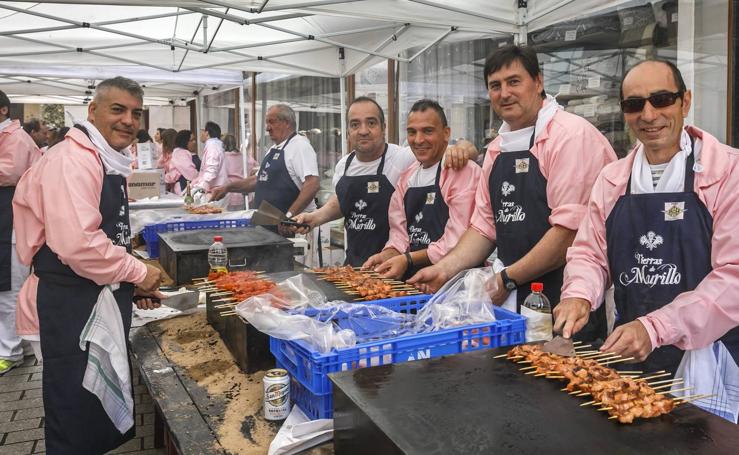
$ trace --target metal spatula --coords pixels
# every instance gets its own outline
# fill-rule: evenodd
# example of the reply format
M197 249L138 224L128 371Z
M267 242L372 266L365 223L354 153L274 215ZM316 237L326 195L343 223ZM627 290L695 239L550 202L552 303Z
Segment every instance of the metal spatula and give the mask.
M259 207L252 216L251 221L252 224L266 226L274 226L280 224L292 226L309 228L310 226L304 223L298 223L290 219L288 219L286 215L267 201L262 201Z
M568 357L572 357L576 355L576 354L573 342L571 338L565 338L558 335L551 340L543 344L542 349L545 352L551 353L559 355Z

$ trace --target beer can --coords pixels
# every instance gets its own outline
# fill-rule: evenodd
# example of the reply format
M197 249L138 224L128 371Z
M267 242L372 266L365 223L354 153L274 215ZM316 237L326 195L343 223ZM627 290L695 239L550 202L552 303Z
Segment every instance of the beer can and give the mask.
M288 417L290 410L290 378L287 371L283 369L271 369L266 372L263 379L264 391L264 416L266 420L283 420Z

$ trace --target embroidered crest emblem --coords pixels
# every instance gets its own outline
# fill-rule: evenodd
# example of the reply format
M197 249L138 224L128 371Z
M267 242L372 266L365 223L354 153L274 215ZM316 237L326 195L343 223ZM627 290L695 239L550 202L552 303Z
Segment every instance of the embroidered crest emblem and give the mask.
M429 192L431 193L427 193L426 200L425 204L426 203L428 205L434 204L435 203L435 199L436 193L434 192Z
M502 185L501 191L503 195L503 196L507 196L511 194L511 193L515 191L515 186L506 181L504 181Z
M278 160L279 158L280 154L281 153L277 152L273 155L273 160Z
M379 181L371 181L367 183L367 192L370 193L378 193L379 191Z
M528 173L529 171L529 158L525 158L521 159L516 159L515 162L515 172L518 173Z
M361 199L355 203L355 207L360 211L367 207L368 204L363 200Z
M660 245L663 244L663 237L659 235L652 231L648 231L646 235L642 235L640 238L640 244L644 246L651 251L655 249Z
M423 214L424 213L420 212L415 216L415 219L416 223L420 222L423 218Z
M684 207L685 202L664 202L664 208L663 212L665 221L671 221L680 220L684 219L684 213L687 211Z

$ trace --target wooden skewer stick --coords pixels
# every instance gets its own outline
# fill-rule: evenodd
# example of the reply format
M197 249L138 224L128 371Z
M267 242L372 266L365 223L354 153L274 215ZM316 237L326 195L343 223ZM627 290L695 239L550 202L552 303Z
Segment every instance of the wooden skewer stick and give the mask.
M634 370L620 370L619 373L624 374L642 374L643 372L644 371Z
M531 360L523 360L519 362L516 363L521 364L528 364L534 362Z
M234 302L238 300L234 298L221 298L223 299L218 299L212 300L213 303L220 302Z
M599 353L599 351L595 350L586 350L588 351L577 352L576 355L577 356L581 358L582 358L582 356L594 354Z
M194 280L200 280L207 281L208 279L208 277L195 277L191 279Z
M600 411L605 411L612 410L613 408L609 406L607 407L603 407L596 410Z
M621 358L622 357L618 355L614 355L614 356L596 359L597 364L598 363L602 366L606 365L609 362L613 360L616 360Z
M574 340L573 345L578 345L582 343L581 341L575 341Z
M692 387L684 387L682 388L665 392L664 393L674 394L675 393L684 391L691 390L694 388ZM676 397L673 399L680 399L680 397Z
M670 384L674 382L683 381L683 379L681 378L676 378L672 379L659 381L655 381L650 383L646 383L650 386L653 386L659 384L670 383Z
M673 402L677 405L700 400L713 397L717 395L715 394L697 394L695 395L677 398L673 399Z
M525 375L532 375L536 374L536 370L532 371L530 371L525 373Z
M660 378L661 377L670 376L672 373L661 370L650 376L638 379L641 381L652 379Z
M507 353L503 353L505 354L501 354L494 356L493 355L493 359L497 359L505 357L509 354Z
M565 376L561 375L550 375L552 376L547 376L548 379L565 379Z
M607 418L610 420L613 420L618 418L618 415L614 415Z
M594 400L580 404L581 407L592 405L596 403L596 401Z
M669 384L659 385L661 386L652 387L653 390L657 390L665 388L669 388L675 385L681 384L684 382L683 379L681 379L679 380Z
M615 355L616 354L610 353L597 353L599 354L588 355L584 355L579 358L584 359L593 360L595 359L607 357Z
M228 308L232 308L236 306L236 305L235 301L234 303L229 303L217 305L216 305L213 307L217 309Z
M601 363L601 365L609 365L615 363L624 362L634 360L634 357L629 357L625 358L622 358L614 360L606 361L608 362Z
M549 373L546 372L544 373L538 373L534 374L534 377L540 377L545 376Z
M561 391L568 391L568 389L569 388L565 387L561 389L559 390Z
M225 311L227 312L222 312L221 311L220 316L224 317L233 316L237 314L235 311Z
M585 344L587 345L579 345L573 348L576 350L581 349L582 349L593 346L589 344Z
M233 295L233 292L229 291L224 291L222 292L213 293L212 292L211 297L216 297L224 295Z
M538 368L537 366L528 366L530 367L525 367L520 369L520 371L526 371Z

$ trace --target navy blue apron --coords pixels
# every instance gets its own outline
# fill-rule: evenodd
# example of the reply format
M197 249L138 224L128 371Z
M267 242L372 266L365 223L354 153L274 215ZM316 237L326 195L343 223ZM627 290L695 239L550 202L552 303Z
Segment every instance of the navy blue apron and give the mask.
M77 275L70 267L62 263L56 254L45 244L33 258L33 268L38 277L37 304L40 328L41 349L44 361L43 376L43 399L45 414L45 430L46 452L52 454L102 454L117 447L134 437L135 426L124 435L118 431L104 410L98 398L81 386L87 364L88 353L79 349L79 337L95 305L102 287L90 280ZM125 177L116 175L104 175L99 208L102 216L101 228L115 245L125 246L130 254L131 248L128 203ZM120 310L127 340L131 322L134 284L122 282L114 294Z
M541 239L550 228L549 217L551 213L547 198L547 180L541 173L538 160L530 151L534 143L535 134L532 132L528 150L502 152L496 159L489 177L489 188L496 233L498 256L507 267L524 257ZM605 304L601 306L591 317L588 323L574 338L589 341L605 338L607 328L605 314ZM545 286L543 291L549 300L553 310L559 302L563 279L564 266L536 278L535 282L541 282ZM517 312L530 292L530 282L518 283L517 292Z
M197 171L199 172L201 167L201 161L200 157L196 154L191 154L193 163L195 166Z
M625 194L619 198L606 221L606 235L609 265L615 289L614 297L619 318L616 325L625 324L658 309L671 302L678 294L694 290L711 270L711 243L713 231L713 220L710 213L694 191L694 156L691 152L686 161L684 192L630 194L631 178L627 185ZM668 370L674 374L685 352L673 346L664 346L654 350L642 364L629 364L627 368L648 371ZM739 328L734 328L721 339L735 360L739 359Z
M345 166L344 174L339 180L336 186L336 193L345 222L347 242L345 265L360 266L371 256L381 251L389 239L389 229L388 212L391 198L395 188L383 173L388 144L385 148L375 175L348 176L347 172L352 161L355 157L355 151L348 156Z
M434 184L422 187L407 188L404 198L404 202L407 230L409 238L411 252L428 248L429 244L440 239L444 233L449 217L449 209L442 196L440 185L441 164L439 162ZM404 279L411 278L420 268L415 266L405 272Z
M281 212L286 213L297 198L301 191L290 176L286 164L284 157L284 151L291 139L298 134L294 132L286 141L282 148L272 147L262 161L259 173L258 172L254 201L254 207L258 208L261 202L265 200L280 210Z
M12 201L15 190L15 186L2 186L0 189L0 292L11 290L11 265L13 220Z

